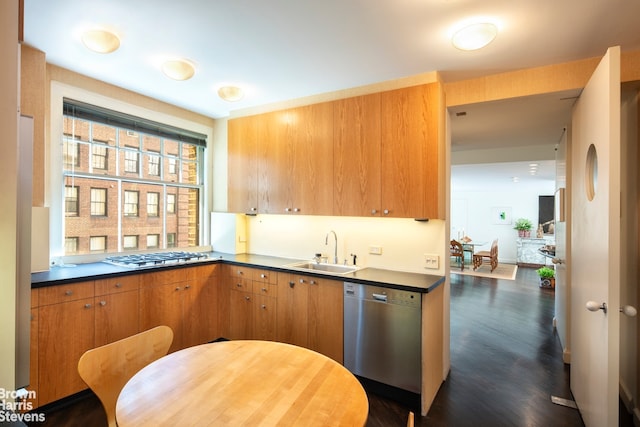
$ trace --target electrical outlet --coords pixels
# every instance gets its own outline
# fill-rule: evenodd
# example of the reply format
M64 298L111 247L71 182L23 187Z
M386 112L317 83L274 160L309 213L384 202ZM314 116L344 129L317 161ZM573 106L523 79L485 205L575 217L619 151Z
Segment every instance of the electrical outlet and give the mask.
M381 255L382 253L382 247L377 245L370 245L369 248L369 252L370 254Z
M439 256L436 254L424 254L425 261L426 265L426 268L433 269L438 269L439 267Z

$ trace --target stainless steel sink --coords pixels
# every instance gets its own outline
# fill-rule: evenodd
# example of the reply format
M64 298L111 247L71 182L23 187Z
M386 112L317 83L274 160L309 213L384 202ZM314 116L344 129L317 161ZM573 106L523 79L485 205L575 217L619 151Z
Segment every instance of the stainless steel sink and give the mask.
M311 261L303 261L286 265L285 267L293 269L297 269L307 271L311 271L320 273L335 274L345 274L350 273L359 269L359 267L355 266L351 266L336 264L318 263Z

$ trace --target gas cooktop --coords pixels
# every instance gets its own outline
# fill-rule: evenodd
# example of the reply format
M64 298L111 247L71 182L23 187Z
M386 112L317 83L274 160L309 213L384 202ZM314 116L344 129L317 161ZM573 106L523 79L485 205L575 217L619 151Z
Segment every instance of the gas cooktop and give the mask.
M126 255L112 256L105 258L104 262L119 266L135 268L136 267L167 265L182 263L207 259L209 255L202 253L177 251L179 252L164 252Z

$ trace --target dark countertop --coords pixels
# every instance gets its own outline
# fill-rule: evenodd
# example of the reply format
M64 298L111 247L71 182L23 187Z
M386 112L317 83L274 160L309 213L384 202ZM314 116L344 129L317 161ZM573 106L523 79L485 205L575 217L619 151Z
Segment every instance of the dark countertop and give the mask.
M298 274L313 276L356 283L369 284L423 293L428 293L443 283L446 277L442 276L372 268L365 268L346 274L331 274L287 268L286 265L302 260L259 255L245 254L229 254L217 252L210 252L208 260L194 261L185 263L136 268L120 267L102 262L89 263L72 266L53 267L50 271L32 273L32 288L44 287L70 283L143 273L165 269L192 267L200 264L219 263L248 266Z

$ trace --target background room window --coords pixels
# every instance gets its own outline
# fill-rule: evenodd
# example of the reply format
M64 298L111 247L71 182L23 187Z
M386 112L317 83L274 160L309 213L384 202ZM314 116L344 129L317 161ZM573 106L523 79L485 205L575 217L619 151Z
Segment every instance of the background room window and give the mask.
M159 216L159 193L155 192L151 192L147 193L147 215L150 216L155 217Z
M91 216L107 216L107 210L106 206L107 200L107 189L103 188L91 188Z
M137 249L138 247L138 236L136 235L125 235L123 238L123 249L126 250L130 250Z
M107 248L107 236L91 236L90 239L90 251L93 252L105 252Z
M124 216L132 216L137 217L139 212L138 208L139 204L139 193L136 191L130 191L124 190Z
M78 186L65 186L65 216L78 216L79 214Z
M176 195L174 194L167 194L166 200L167 206L167 213L176 213L176 208L175 210L176 202Z
M186 248L200 246L203 238L204 164L206 145L206 135L74 100L63 98L63 144L62 169L65 202L64 238L77 239L75 246L65 245L65 254L83 254L101 251L110 253L133 249L158 248ZM100 226L100 233L104 240L105 249L93 249L90 232L94 231ZM154 239L138 242L138 236L158 236L154 245Z
M148 235L147 236L147 248L158 248L159 246L159 235L157 234L150 234Z

